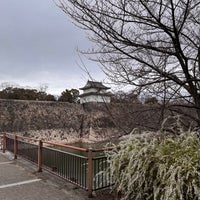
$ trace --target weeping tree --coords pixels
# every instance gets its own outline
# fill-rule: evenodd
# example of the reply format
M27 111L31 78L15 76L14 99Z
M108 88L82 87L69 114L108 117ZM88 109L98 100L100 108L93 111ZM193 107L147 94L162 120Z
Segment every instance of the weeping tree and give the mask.
M199 0L101 0L57 0L57 5L67 14L73 19L75 24L81 28L89 32L89 38L94 44L94 48L88 51L93 59L101 63L105 72L112 82L119 84L125 84L132 85L135 90L141 92L155 95L160 99L164 99L163 103L172 102L184 102L178 106L184 106L196 112L191 115L200 127L200 4Z

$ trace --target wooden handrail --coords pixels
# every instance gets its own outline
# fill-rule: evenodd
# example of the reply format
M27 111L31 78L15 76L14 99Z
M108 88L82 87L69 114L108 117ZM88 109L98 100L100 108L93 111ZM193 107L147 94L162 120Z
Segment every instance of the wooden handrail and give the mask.
M42 141L43 143L51 145L55 145L55 146L67 148L79 151L83 152L87 152L87 149L73 146L69 145L66 145L58 143L47 141Z

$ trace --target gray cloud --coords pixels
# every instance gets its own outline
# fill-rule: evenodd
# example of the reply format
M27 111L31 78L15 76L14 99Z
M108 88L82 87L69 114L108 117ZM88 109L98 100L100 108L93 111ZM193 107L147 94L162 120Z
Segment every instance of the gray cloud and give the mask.
M76 50L76 48L85 49L85 50L89 48L89 42L86 38L84 32L76 27L70 22L68 17L50 0L36 0L32 1L22 0L15 1L11 0L1 0L0 3L0 82L15 82L19 84L34 86L43 83L48 83L51 93L58 93L67 88L80 87L85 83L87 77L77 64L79 62ZM91 70L91 74L96 78L95 75L98 74L97 81L101 76L103 80L104 75L103 74L94 62L90 62L85 59L84 60L85 65Z

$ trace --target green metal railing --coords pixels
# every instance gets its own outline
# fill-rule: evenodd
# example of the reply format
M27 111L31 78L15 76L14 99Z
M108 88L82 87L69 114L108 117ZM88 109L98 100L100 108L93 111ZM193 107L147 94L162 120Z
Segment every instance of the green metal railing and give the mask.
M108 170L109 170L109 166L107 160L108 159L104 156L99 156L101 157L94 157L93 160L93 178L94 176L93 183L93 189L96 190L105 188L113 184L112 179Z
M12 134L6 134L8 133L2 135L2 148L4 153L6 149L7 150L13 153L16 159L18 155L23 158L28 160L38 165L38 171L42 171L42 169L45 169L56 175L61 177L72 183L77 185L82 188L88 191L90 198L93 191L105 188L110 187L113 183L112 179L109 173L109 167L106 156L94 156L96 152L104 152L104 149L97 150L80 148L68 145L57 144L57 143L43 141L35 139ZM69 150L73 150L78 152L77 154L66 151ZM65 149L63 150L55 149L61 147ZM86 156L79 155L81 151Z
M17 143L18 147L17 150L17 155L19 155L24 158L33 162L36 163L38 162L38 145L34 144L33 144L19 140L18 141L18 145Z
M14 153L14 139L6 137L6 150L10 151L10 152Z
M3 148L3 134L0 133L0 150L4 149Z
M81 156L63 151L47 147L43 147L42 150L42 164L44 168L51 171L57 175L85 189L87 189L87 169L88 161L86 157Z

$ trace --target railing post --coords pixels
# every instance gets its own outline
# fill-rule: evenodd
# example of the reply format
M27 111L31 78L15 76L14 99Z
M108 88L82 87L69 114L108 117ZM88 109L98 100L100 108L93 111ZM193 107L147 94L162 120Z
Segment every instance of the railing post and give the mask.
M3 133L3 153L5 153L6 147L6 133Z
M42 172L42 140L39 140L38 147L38 172Z
M88 150L88 197L90 198L92 197L93 185L93 171L92 160L93 156L92 154L92 150L90 147Z
M14 138L14 159L17 159L18 146L17 135L15 135Z

